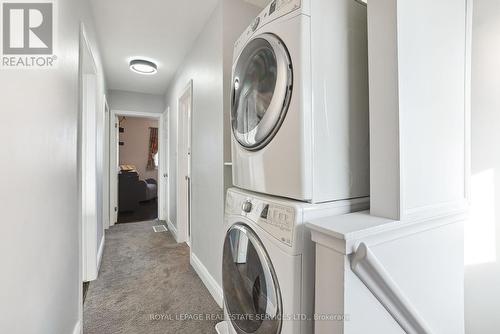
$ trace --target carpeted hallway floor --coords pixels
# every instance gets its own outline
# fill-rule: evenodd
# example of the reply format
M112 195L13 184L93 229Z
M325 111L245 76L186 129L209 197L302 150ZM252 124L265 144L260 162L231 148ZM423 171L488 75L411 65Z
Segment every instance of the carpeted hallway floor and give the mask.
M106 243L99 278L90 284L84 306L84 334L197 334L216 333L214 327L222 315L222 311L215 302L189 263L189 248L184 244L177 244L169 232L154 233L151 226L160 224L157 222L142 222L116 225L106 232Z

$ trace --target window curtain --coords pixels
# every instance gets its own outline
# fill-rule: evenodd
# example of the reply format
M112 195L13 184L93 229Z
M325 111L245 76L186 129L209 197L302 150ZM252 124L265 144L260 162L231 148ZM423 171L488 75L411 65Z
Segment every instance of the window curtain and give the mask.
M147 170L153 170L157 167L155 163L155 156L158 152L158 128L150 128L150 133L149 148L148 157Z

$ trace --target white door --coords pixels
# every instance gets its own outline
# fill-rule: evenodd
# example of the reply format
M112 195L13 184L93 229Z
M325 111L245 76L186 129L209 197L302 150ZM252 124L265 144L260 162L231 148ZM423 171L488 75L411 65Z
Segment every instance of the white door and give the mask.
M178 101L178 178L177 185L178 201L177 220L179 235L179 241L186 241L189 245L190 241L191 229L190 223L191 177L191 126L192 104L192 80L181 96Z
M169 149L170 145L170 133L169 124L170 108L167 108L163 115L163 132L162 134L163 138L162 143L161 166L162 176L161 174L162 182L162 199L160 209L162 213L160 217L164 220L168 221L170 216L169 207L169 203L170 199L169 192L170 186L169 179L170 167L169 169L170 157Z

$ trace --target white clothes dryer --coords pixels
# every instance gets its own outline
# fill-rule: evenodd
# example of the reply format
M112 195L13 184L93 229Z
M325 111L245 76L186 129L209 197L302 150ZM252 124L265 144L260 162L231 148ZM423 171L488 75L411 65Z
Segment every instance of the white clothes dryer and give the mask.
M369 196L368 67L367 42L367 10L365 5L355 0L275 0L268 5L235 43L234 51L231 107L233 182L238 188L314 203Z

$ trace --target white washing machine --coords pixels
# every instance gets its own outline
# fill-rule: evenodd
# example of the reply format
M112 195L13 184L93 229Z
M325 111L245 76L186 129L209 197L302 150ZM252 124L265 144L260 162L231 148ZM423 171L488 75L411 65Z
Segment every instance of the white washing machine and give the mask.
M302 202L275 198L232 188L228 190L225 221L226 231L223 253L222 278L226 321L217 325L218 333L239 334L313 334L314 279L315 267L314 246L308 230L303 223L319 217L344 214L368 208L368 198L340 201L324 204L314 205Z
M276 0L271 2L236 42L234 50L231 108L233 174L234 185L243 189L315 203L369 196L369 160L367 20L367 6L355 0Z

